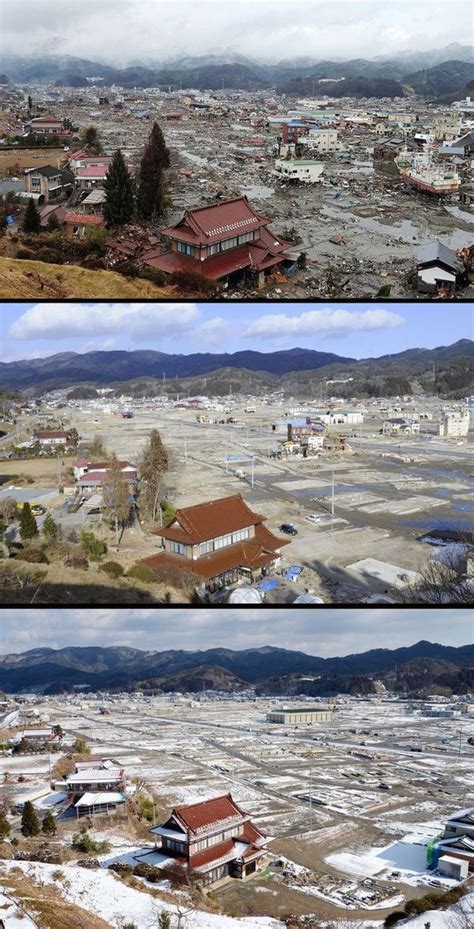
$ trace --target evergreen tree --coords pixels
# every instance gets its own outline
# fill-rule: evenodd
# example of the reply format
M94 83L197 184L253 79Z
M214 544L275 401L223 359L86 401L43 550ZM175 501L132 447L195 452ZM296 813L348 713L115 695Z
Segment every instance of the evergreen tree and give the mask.
M47 540L51 542L56 541L58 534L58 527L50 513L45 518L43 525L43 534Z
M36 812L31 801L27 801L24 803L21 821L21 831L24 837L30 837L38 835L40 831L40 826Z
M57 830L56 827L56 823L51 811L47 811L44 817L42 822L42 826L41 830L44 835L56 835Z
M140 474L145 487L144 499L146 510L154 521L158 507L163 475L168 470L168 454L157 429L151 431L149 440L143 451L140 466Z
M104 206L104 216L107 226L119 226L127 224L133 218L135 193L134 188L134 183L124 159L122 152L119 148L115 153L109 168L103 185L106 195Z
M27 233L39 233L41 229L40 215L32 197L30 198L24 216L22 226L23 231Z
M164 212L164 172L170 165L169 151L166 146L163 134L158 124L154 123L150 136L144 150L138 175L137 206L139 217L145 220L153 221Z
M10 825L7 819L4 811L0 811L0 841L8 837L10 833L11 829Z
M48 218L47 223L47 230L50 232L59 231L60 227L59 221L56 213L51 213Z
M38 528L36 520L33 514L32 514L30 505L27 501L22 508L20 520L20 536L22 540L26 540L34 538L38 535Z
M85 147L93 154L98 155L102 153L102 145L97 128L92 125L84 129L81 137Z

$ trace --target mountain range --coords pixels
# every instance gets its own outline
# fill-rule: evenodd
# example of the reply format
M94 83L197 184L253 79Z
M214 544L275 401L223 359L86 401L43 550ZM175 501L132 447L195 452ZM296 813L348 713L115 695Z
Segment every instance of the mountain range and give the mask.
M181 355L149 350L129 351L95 351L82 354L71 352L40 358L0 363L0 388L23 390L36 395L55 389L83 385L89 388L113 386L117 395L150 396L184 394L219 396L231 393L264 393L281 390L287 395L306 395L310 392L320 393L327 381L342 379L343 383L331 384L326 393L339 396L391 396L425 391L447 397L463 396L473 391L474 375L474 341L462 339L453 344L432 349L414 348L398 353L360 360L327 352L298 348L265 353L250 350L219 354L201 353Z
M4 56L0 60L0 68L10 81L23 84L36 83L54 83L59 86L85 87L92 85L134 87L191 88L213 91L223 89L256 90L275 87L278 92L299 95L307 90L334 96L404 96L414 92L429 97L461 91L474 76L472 47L454 43L443 48L425 52L402 52L388 57L378 56L370 59L324 60L316 56L268 63L259 62L237 54L192 56L146 63L138 62L123 68L67 55ZM332 79L341 83L319 84Z
M324 695L340 692L373 692L374 676L386 683L387 688L396 692L425 690L431 687L443 686L454 692L464 693L474 688L474 645L452 647L421 640L414 645L393 649L377 649L341 657L324 658L286 649L268 646L237 651L224 648L215 648L202 651L145 651L128 647L68 647L57 650L50 648L39 648L18 654L7 654L0 658L0 689L6 692L25 692L29 690L55 692L71 690L74 685L88 685L93 690L147 690L197 692L207 688L230 692L254 688L258 693Z

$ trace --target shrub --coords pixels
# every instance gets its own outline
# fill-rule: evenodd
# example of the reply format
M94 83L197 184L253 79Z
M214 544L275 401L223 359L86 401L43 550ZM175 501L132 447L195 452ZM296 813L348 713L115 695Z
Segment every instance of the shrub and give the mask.
M111 578L116 578L120 577L124 574L124 570L122 566L117 562L112 561L108 561L100 565L100 570L107 574Z
M147 565L141 564L136 564L129 569L126 574L126 577L135 579L149 584L156 583L157 578L154 572Z
M60 253L51 248L43 247L37 251L35 256L36 260L41 261L47 263L62 264L63 259Z
M184 292L189 292L195 294L208 294L214 289L215 285L200 273L192 271L176 271L170 277L170 284L177 287Z
M140 270L140 278L150 281L158 286L163 286L166 281L166 276L163 272L158 269L149 267L145 267Z
M125 261L115 265L114 270L124 276L128 277L135 278L139 276L139 270L133 262L129 261Z
M34 564L48 564L49 562L44 547L26 546L21 549L19 549L16 555L16 560L23 561Z
M84 553L85 553L91 562L99 562L107 552L107 547L106 543L96 538L92 532L88 532L82 531L80 537L80 543Z
M36 256L34 252L30 249L26 248L19 248L16 253L16 258L22 260L34 260Z
M132 866L123 862L114 862L109 866L109 870L111 870L119 874L126 875L130 875L134 872Z
M74 553L65 562L66 566L76 569L83 570L87 570L89 562L86 556L82 553Z
M156 883L162 880L162 876L161 870L151 865L141 862L133 868L133 873L135 876L144 878L151 883Z
M104 854L110 850L110 845L105 841L97 842L88 835L87 831L81 831L73 835L72 846L77 851L87 854L91 853L100 854Z

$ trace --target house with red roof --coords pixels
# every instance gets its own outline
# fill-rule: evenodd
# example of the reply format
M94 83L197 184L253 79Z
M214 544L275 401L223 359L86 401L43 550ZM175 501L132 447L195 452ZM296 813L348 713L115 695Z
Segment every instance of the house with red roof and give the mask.
M45 431L36 431L33 435L33 439L39 444L43 446L59 446L74 447L77 443L77 439L68 432L61 430L49 430Z
M27 128L30 133L37 135L59 135L64 134L64 124L63 120L54 117L42 116L31 119L27 124Z
M199 273L211 281L235 284L245 279L262 287L267 277L276 269L290 262L286 253L291 245L274 234L270 228L269 221L255 212L246 197L244 196L187 211L177 223L162 230L162 234L169 245L169 250L151 259L147 263L169 275L179 271Z
M241 809L230 794L221 796L187 806L175 807L165 823L150 830L153 835L160 837L162 853L174 858L187 870L196 873L202 883L208 885L234 878L245 880L259 871L268 852L266 844L269 838L252 823L250 814Z
M290 542L274 535L264 524L266 518L252 511L239 493L238 494L177 510L171 524L153 531L160 539L162 550L159 554L142 559L139 563L147 565L158 575L173 568L193 575L198 583L204 583L209 590L215 590L244 579L252 583L276 568L280 560L280 548Z

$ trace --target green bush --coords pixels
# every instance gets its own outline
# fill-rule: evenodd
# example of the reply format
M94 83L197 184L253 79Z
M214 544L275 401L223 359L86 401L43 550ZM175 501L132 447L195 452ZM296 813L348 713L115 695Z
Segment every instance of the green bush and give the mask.
M189 271L175 271L170 277L170 284L177 287L182 291L194 294L208 294L214 289L215 284L199 272Z
M100 565L100 570L107 574L111 578L117 578L123 576L124 570L122 566L117 562L112 561L108 561Z
M135 579L149 584L156 583L156 575L147 565L141 564L136 564L129 569L126 574L126 577Z
M133 873L135 876L144 878L151 883L156 883L162 880L163 876L160 869L143 862L136 865L133 869Z
M35 253L31 249L23 248L19 248L16 253L16 259L23 260L34 260L36 257Z
M42 247L37 251L35 256L36 260L41 261L46 263L61 264L63 263L63 259L61 254L53 249L45 247Z
M99 562L107 552L107 547L106 543L96 538L92 532L88 532L82 531L80 537L80 543L83 551L90 561L95 562Z
M140 278L150 281L158 286L163 286L166 281L166 276L163 272L158 269L149 267L145 267L140 270Z
M77 851L87 854L102 854L107 853L110 849L109 843L105 841L97 842L88 835L87 831L81 831L73 835L72 846Z

